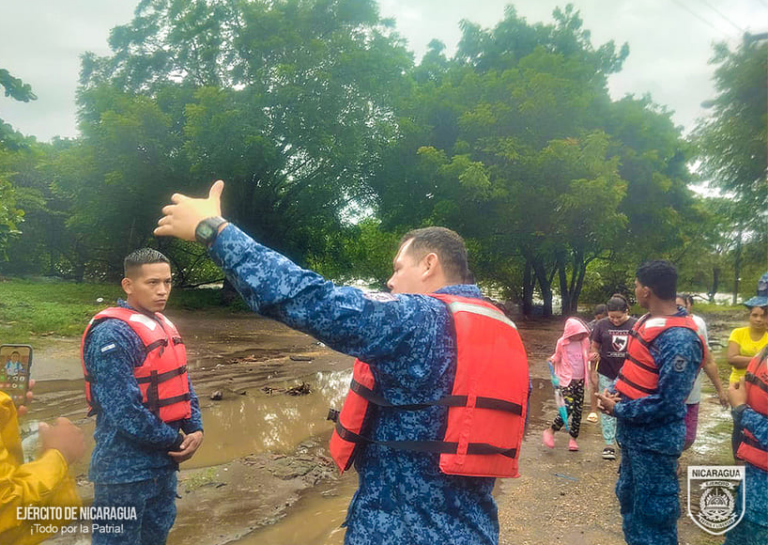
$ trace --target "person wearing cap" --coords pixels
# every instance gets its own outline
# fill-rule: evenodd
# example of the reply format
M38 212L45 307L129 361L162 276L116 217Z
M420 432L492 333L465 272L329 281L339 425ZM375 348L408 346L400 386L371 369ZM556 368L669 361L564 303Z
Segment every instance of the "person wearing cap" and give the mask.
M758 280L758 287L756 295L743 303L749 310L749 326L734 329L729 336L727 351L727 361L733 367L729 379L729 383L738 383L741 378L745 376L749 362L763 348L768 345L768 271ZM732 448L735 457L741 431L735 421L732 437Z

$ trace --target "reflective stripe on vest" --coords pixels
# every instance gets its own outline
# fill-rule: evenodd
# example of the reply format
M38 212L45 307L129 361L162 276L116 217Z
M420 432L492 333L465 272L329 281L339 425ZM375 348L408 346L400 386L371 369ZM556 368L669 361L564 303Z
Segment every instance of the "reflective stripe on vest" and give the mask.
M92 328L101 321L107 319L118 319L127 324L139 337L144 345L146 354L142 365L134 368L134 375L142 395L142 404L162 420L168 422L191 418L191 396L189 388L186 364L186 350L182 340L173 323L161 313L155 313L157 320L131 309L120 307L111 307L98 313L89 323L81 339L81 362L85 380L85 391L89 409L89 417L99 411L98 405L92 398L92 387L95 381L87 371L84 360L85 342Z
M653 342L660 334L669 329L679 327L690 329L696 333L702 348L702 360L698 367L702 366L707 357L707 345L692 316L673 316L652 318L647 313L635 325L630 331L626 358L618 376L615 389L633 400L655 394L658 388L659 374L659 369L650 351Z
M360 447L372 443L399 450L439 453L439 468L444 474L493 477L517 477L519 450L523 435L528 392L528 368L526 355L515 326L502 312L482 300L438 294L430 294L448 305L455 324L457 340L457 354L456 373L451 394L438 400L406 405L392 404L376 392L374 372L367 364L359 360L354 363L352 383L331 439L330 451L342 473L351 466ZM446 430L442 440L374 441L367 436L367 425L374 406L413 411L435 406L448 407Z
M763 416L768 418L768 348L765 348L751 360L748 366L745 380L747 396L747 404L750 408ZM737 457L763 470L768 472L768 448L760 444L750 430L742 429L741 442L737 450Z

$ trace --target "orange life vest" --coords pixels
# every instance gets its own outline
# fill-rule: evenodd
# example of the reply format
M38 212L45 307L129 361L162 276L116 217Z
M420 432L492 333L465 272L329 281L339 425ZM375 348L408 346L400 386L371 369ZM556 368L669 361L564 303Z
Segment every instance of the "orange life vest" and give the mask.
M652 317L647 313L635 325L630 331L626 358L616 382L616 390L633 400L657 393L659 377L659 369L650 352L650 348L654 340L663 332L671 328L680 327L690 329L696 333L702 348L702 358L699 367L706 361L707 353L707 344L691 315L681 316Z
M747 394L747 406L764 416L768 418L768 347L753 358L748 365L745 381ZM737 451L737 457L763 470L768 472L768 449L760 444L751 432L743 428L741 442Z
M132 309L117 307L110 307L98 313L89 323L82 337L81 344L81 360L85 381L86 398L90 409L89 416L97 413L99 409L98 404L94 402L91 390L96 378L88 374L84 360L85 343L89 333L96 324L105 319L117 319L126 323L140 338L145 347L146 357L142 365L134 368L134 374L142 394L142 404L166 423L191 418L190 394L186 366L186 351L182 340L173 323L160 313L155 313L155 319Z
M430 294L448 305L455 324L457 348L456 373L450 395L431 402L408 405L393 405L376 392L375 378L370 367L359 359L354 363L352 383L341 412L328 418L337 421L330 443L331 454L342 473L350 467L359 448L366 443L375 443L397 449L440 453L439 468L444 474L487 477L518 477L518 462L527 408L529 378L526 352L514 324L494 306L481 300L440 294ZM448 406L447 427L442 440L428 441L375 441L366 437L370 404L410 411L436 406Z

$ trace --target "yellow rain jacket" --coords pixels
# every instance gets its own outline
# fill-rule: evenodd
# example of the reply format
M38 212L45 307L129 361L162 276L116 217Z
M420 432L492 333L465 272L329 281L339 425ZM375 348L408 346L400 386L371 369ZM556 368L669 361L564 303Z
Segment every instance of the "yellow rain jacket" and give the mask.
M80 506L80 500L77 494L75 482L68 474L68 465L63 456L58 450L51 449L47 451L35 461L24 464L16 410L11 398L0 391L0 545L32 545L42 542L52 534L36 532L34 525L38 524L45 527L60 527L63 521L43 520L19 520L16 508L29 506L64 507Z

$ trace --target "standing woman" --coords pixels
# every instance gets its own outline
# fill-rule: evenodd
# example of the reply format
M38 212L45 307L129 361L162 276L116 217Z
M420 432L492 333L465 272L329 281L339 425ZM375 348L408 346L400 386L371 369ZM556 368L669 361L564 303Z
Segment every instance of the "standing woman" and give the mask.
M749 326L734 329L729 336L727 354L727 359L732 368L729 380L730 383L737 383L745 376L749 362L762 348L768 345L768 271L758 281L757 295L743 303L749 310ZM734 457L740 441L740 428L734 424L732 443Z
M728 399L718 374L718 368L711 351L708 350L703 368L704 373L698 372L690 394L686 400L686 415L685 419L686 431L683 450L686 450L692 446L696 438L699 408L703 381L702 376L706 374L716 389L720 403L724 407L728 407ZM693 296L689 294L678 294L676 300L677 305L685 310L692 317L698 328L699 332L708 344L708 334L706 324L702 317L692 313L694 301Z
M611 390L625 360L629 336L629 332L637 320L629 315L629 305L627 300L622 294L614 294L606 304L608 316L600 320L596 323L591 335L590 374L590 381L594 390L601 392L607 389ZM601 413L600 417L602 434L605 444L602 454L603 459L612 460L616 459L615 448L616 421L614 417Z

